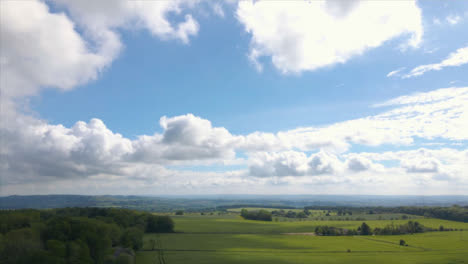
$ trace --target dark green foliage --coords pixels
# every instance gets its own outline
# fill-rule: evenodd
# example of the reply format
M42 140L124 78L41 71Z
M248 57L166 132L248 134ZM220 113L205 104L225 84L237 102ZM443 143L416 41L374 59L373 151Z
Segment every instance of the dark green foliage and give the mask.
M246 209L242 209L241 211L241 215L244 219L253 220L268 221L272 221L272 214L268 211L264 210L254 211L249 211Z
M332 227L328 226L319 226L315 228L315 233L316 235L325 236L339 236L346 235L348 231L341 228Z
M22 214L13 214L8 211L0 211L0 233L4 234L11 230L15 229L26 228L31 227L31 223L36 222L40 220L40 215L39 211L35 210L22 210Z
M142 248L144 232L158 233L163 232L173 232L174 224L171 218L167 216L159 216L122 209L98 208L66 208L46 211L28 210L6 211L0 212L0 263L5 264L27 263L78 264L123 263L133 263L134 257L126 253L121 255L112 256L113 248L130 248L137 250Z
M310 213L306 208L303 212L301 212L297 213L293 211L289 210L290 211L286 212L283 209L279 210L275 210L270 213L274 216L280 217L295 218L307 218Z
M296 209L296 207L292 206L287 206L279 204L274 204L263 203L259 204L235 204L229 205L217 206L216 210L224 211L228 209L241 208L266 208L285 209Z
M173 232L174 227L174 223L172 219L168 216L164 216L150 215L147 219L147 223L145 232L150 233L168 233Z
M142 248L143 244L143 238L144 232L139 229L134 227L130 227L130 228L125 229L122 235L121 240L121 245L128 248L133 248L134 250L138 250Z
M368 225L364 222L363 222L359 229L361 235L371 235L372 233L370 226Z
M296 218L296 212L292 211L288 211L285 216L285 217L292 218Z
M400 239L399 244L401 246L405 246L406 244L406 242L402 239Z
M78 239L78 240L67 242L67 257L68 263L73 264L77 264L81 263L85 264L89 264L94 262L92 258L91 257L89 249L87 244L84 242Z
M44 250L38 250L28 254L24 255L20 257L16 263L21 264L40 264L44 263L51 264L66 264L66 262L64 258L58 257L53 255L49 252Z
M12 230L5 235L1 248L0 257L0 263L27 263L27 256L30 256L41 249L41 242L39 234L34 230L30 228L23 228L21 229Z
M184 213L184 211L182 210L177 210L175 213L175 215L183 215Z
M384 228L375 228L374 230L374 234L379 235L393 235L406 234L421 233L429 231L436 231L429 228L425 227L418 222L416 221L408 221L408 223L400 225L393 225L393 224L385 226Z
M303 212L299 212L298 214L297 212L296 218L307 218L307 215Z
M315 232L316 235L331 236L354 235L395 235L408 234L421 233L429 231L438 231L423 226L419 222L415 221L408 221L408 223L400 225L388 225L383 228L375 228L374 230L368 225L364 222L356 230L350 229L344 229L335 227L325 226L320 226L316 227Z
M50 253L51 254L57 257L65 258L67 254L67 248L65 243L61 241L55 240L50 240L46 241L46 248Z

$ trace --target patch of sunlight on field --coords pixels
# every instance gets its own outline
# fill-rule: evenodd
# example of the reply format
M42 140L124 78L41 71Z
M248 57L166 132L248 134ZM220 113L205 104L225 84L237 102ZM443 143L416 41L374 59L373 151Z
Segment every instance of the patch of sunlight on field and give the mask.
M144 238L144 249L137 253L137 264L150 264L160 263L159 251L152 251L150 240L157 240L159 245L162 249L165 263L196 263L266 263L270 264L301 263L389 263L410 264L468 263L468 223L434 219L418 219L416 220L427 227L436 228L443 224L444 228L463 229L466 231L454 231L432 232L410 235L378 236L339 236L331 237L304 235L286 235L282 233L292 233L313 232L316 226L321 225L355 229L364 221L306 221L284 222L269 222L245 220L237 215L229 214L217 216L186 215L174 217L176 233L168 234L147 234ZM373 228L385 226L392 223L396 225L407 223L409 220L370 220L365 222ZM399 246L400 239L404 239L408 246Z
M459 232L438 232L413 235L391 236L323 237L274 235L267 235L205 234L166 234L157 236L161 241L166 263L295 263L445 263L468 263L468 240L463 236L468 236L468 231L460 237ZM137 255L137 264L157 263L157 251L140 251ZM407 247L398 245L399 239L404 239L411 245ZM148 249L147 241L157 235L145 235L145 249Z

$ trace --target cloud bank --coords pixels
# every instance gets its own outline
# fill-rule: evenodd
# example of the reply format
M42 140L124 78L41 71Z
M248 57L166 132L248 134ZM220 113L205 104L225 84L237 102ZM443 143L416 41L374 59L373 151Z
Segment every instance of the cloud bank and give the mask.
M158 120L163 132L130 139L108 128L103 120L78 121L71 127L51 123L23 112L21 101L38 94L43 89L57 89L67 91L94 80L111 65L123 48L118 31L133 28L147 30L158 39L186 44L198 33L199 25L189 12L196 1L116 1L99 3L88 1L71 2L56 0L58 12L54 12L42 1L1 1L1 57L0 168L2 195L37 193L120 193L125 194L200 193L267 193L293 190L299 193L360 193L364 190L384 190L391 194L412 192L445 193L464 193L468 184L467 172L468 157L466 146L468 138L468 87L453 87L399 97L374 105L382 108L378 114L321 126L311 126L273 133L259 132L236 136L224 127L214 125L208 120L191 114L169 117L163 116ZM373 8L374 2L341 1L321 2L295 2L286 6L281 2L257 2L241 1L237 7L237 17L252 36L250 57L256 64L261 56L271 56L274 65L284 73L316 69L345 61L390 39L400 36L409 37L408 45L417 46L423 34L419 9L413 1L385 2L386 8ZM443 146L437 149L419 148L420 140L437 141ZM460 63L462 57L449 56L443 67ZM177 24L169 20L171 14L182 19ZM410 149L401 151L381 151L397 147ZM323 25L332 30L325 33ZM458 148L451 148L452 144L459 144ZM355 151L356 147L367 151ZM276 34L280 31L291 34Z
M456 150L449 147L451 142L460 142L465 145L468 138L468 87L443 89L396 98L379 105L393 108L376 115L337 123L321 127L308 127L271 134L259 132L245 135L234 135L224 128L213 126L210 121L190 114L172 117L162 117L159 122L164 132L151 135L144 135L132 140L108 129L102 120L93 119L86 123L81 121L69 128L59 125L51 125L44 121L17 113L14 118L2 123L0 130L2 139L0 172L5 186L35 182L41 184L67 180L88 180L93 183L98 179L108 179L112 181L144 182L149 185L169 184L170 188L186 184L202 188L229 184L225 188L232 188L231 182L238 184L254 181L268 185L296 184L303 182L326 184L347 184L351 181L378 184L388 183L387 173L397 174L416 186L416 181L430 184L447 181L458 186L465 186L468 182L465 172L468 164L468 154L466 150ZM353 146L365 146L369 149L388 146L414 147L419 139L434 140L434 137L446 142L441 149L426 149L376 153L352 152ZM236 165L241 167L219 172L209 172L210 166L227 166ZM199 172L193 166L203 166L209 171ZM388 166L384 161L395 161L396 165ZM186 171L177 168L188 167L193 169Z

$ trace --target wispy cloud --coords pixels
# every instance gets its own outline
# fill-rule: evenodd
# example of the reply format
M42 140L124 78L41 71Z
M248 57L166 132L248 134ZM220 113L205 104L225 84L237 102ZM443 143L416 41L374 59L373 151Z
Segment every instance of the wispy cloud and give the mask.
M455 25L459 23L460 21L461 23L462 18L460 16L456 15L451 15L447 17L446 20L450 25Z
M222 5L220 3L216 3L212 6L213 10L214 14L215 14L220 17L223 18L225 17L225 15Z
M450 53L448 57L442 61L438 63L429 64L423 65L418 66L413 69L407 74L402 76L404 78L410 78L422 75L429 71L437 71L441 70L446 67L455 67L463 65L468 63L468 47L464 47L459 49L454 52Z
M390 72L385 76L388 77L395 77L400 76L400 72L404 70L405 68L406 70L406 67L402 67L398 69Z

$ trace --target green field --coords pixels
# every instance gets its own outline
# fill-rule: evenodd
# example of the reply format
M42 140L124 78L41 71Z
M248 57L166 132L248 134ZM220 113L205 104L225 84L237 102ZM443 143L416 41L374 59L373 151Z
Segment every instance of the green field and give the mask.
M305 232L313 232L316 226L322 225L326 225L343 228L352 229L356 229L364 221L303 221L281 222L268 222L249 220L243 220L240 216L236 215L194 216L173 216L176 224L175 229L176 232L191 233L227 233L254 234L263 233L261 234L282 233ZM438 229L441 224L446 228L461 229L468 230L468 223L436 219L429 219L425 218L416 220L425 226ZM378 227L383 227L394 222L395 225L407 223L409 220L370 220L365 222L373 228Z
M306 221L284 222L268 222L244 220L237 215L228 214L224 215L201 216L191 215L174 217L177 233L169 234L145 234L143 250L137 253L137 264L161 263L161 256L165 263L468 263L468 223L464 223L437 219L417 219L420 223L428 227L438 228L442 224L445 228L464 229L465 231L431 232L420 234L388 236L349 236L327 237L304 234L287 235L283 233L308 233L314 231L315 226L324 225L347 228L357 228L363 221ZM365 222L372 227L382 227L390 223L399 224L405 223L409 220L373 220ZM157 241L156 248L162 248L162 251L152 250L151 240ZM409 246L399 246L399 239L404 239Z

